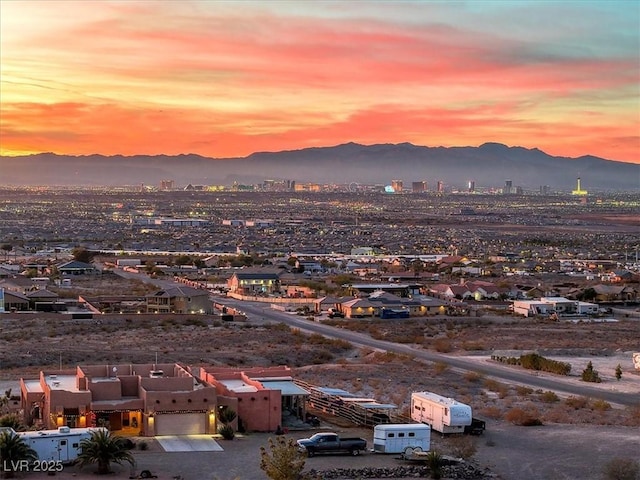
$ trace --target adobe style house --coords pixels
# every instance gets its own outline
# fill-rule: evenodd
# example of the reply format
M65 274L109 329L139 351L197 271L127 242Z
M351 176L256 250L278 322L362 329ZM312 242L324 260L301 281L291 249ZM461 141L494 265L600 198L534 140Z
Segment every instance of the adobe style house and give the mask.
M202 383L179 364L119 364L79 366L75 369L50 372L41 371L38 379L20 379L22 406L25 424L40 426L45 428L106 426L111 430L146 436L216 433L216 388Z
M146 312L167 314L171 313L182 314L193 314L197 313L206 314L212 313L213 307L208 291L185 286L175 286L154 293L146 296Z
M272 272L235 272L229 279L227 283L231 293L236 293L242 295L252 295L276 293L280 291L280 277L278 273Z
M238 425L249 431L264 432L275 431L279 425L285 425L289 416L301 421L305 418L306 406L306 400L310 393L294 383L291 371L288 367L279 366L267 368L258 367L241 369L236 367L212 367L195 369L194 372L204 383L215 387L219 405L228 407L237 412Z

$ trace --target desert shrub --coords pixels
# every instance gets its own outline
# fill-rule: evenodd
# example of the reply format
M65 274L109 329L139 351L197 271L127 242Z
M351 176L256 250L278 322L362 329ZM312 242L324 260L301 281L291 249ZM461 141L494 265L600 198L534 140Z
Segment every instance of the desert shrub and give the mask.
M600 383L601 379L597 370L594 369L591 361L589 361L587 367L583 371L581 377L583 381L587 382Z
M269 437L269 444L268 449L264 447L260 448L261 461L260 466L270 480L295 480L300 479L306 462L305 456L299 452L296 443L293 439L279 436L274 439Z
M502 411L499 407L495 406L490 406L483 408L481 411L482 416L493 419L498 419L502 418Z
M485 379L483 383L484 386L487 390L494 391L494 392L499 390L500 383L497 381L493 379Z
M477 446L473 437L467 436L459 436L451 438L450 443L451 454L457 457L467 460L471 458L476 454L477 450Z
M603 466L603 476L605 480L636 480L640 479L640 463L636 460L625 458L613 458Z
M225 407L220 409L218 416L219 421L226 425L227 424L229 424L235 420L237 416L237 413L232 409L228 407Z
M386 351L384 352L376 352L372 355L372 359L376 364L381 363L389 363L393 362L397 360L399 356L393 352Z
M464 379L470 382L474 383L478 382L483 378L481 374L477 372L469 371L464 374Z
M555 392L551 391L546 391L540 396L540 400L545 403L554 403L559 401L559 398Z
M521 396L525 396L529 395L533 393L533 389L529 387L520 385L516 386L516 393Z
M436 479L440 479L442 475L442 471L443 459L441 455L437 451L433 450L428 453L426 457L426 462L429 468L430 472L431 478Z
M584 408L588 406L589 400L588 398L584 397L575 397L571 396L566 399L565 402L566 405L576 410Z
M437 375L444 373L449 367L449 365L443 362L436 362L434 365L434 373Z
M601 399L595 399L592 404L592 410L603 411L609 410L613 407L610 406L612 405L607 402Z
M448 353L452 351L453 350L453 346L451 341L447 339L442 338L440 339L435 340L433 344L436 351L440 353Z
M333 355L330 351L323 349L322 349L315 352L314 353L312 360L311 358L311 363L316 364L321 364L329 362L333 359Z
M535 416L531 414L520 408L516 407L511 409L505 413L504 418L507 421L516 425L525 426L529 426L542 425L542 421Z
M572 422L572 414L566 405L558 405L553 408L549 410L544 413L544 419L549 422L559 423L564 424L568 424Z
M548 359L535 353L530 354L522 355L520 358L520 364L523 368L542 371L562 375L568 375L571 370L571 364Z
M473 341L463 342L463 349L467 351L480 351L485 350L485 347L483 343Z
M21 419L18 415L13 413L9 413L4 415L0 417L0 427L7 427L12 429L17 432L23 431L26 429L24 424L23 424Z
M233 440L235 436L234 428L230 425L225 424L219 427L218 432L225 440Z

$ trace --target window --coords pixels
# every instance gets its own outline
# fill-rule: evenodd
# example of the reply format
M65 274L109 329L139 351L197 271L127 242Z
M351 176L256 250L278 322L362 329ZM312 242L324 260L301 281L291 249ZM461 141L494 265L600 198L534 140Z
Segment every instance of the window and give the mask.
M415 433L413 432L409 432L408 435L410 437L415 437Z
M401 438L405 436L404 433L400 432L398 436Z
M79 448L79 444L77 443L73 443L72 446L74 448Z
M61 440L60 443L61 446L65 446L67 443L67 441L65 440Z
M394 438L395 436L395 434L393 433L389 433L388 436L388 438Z

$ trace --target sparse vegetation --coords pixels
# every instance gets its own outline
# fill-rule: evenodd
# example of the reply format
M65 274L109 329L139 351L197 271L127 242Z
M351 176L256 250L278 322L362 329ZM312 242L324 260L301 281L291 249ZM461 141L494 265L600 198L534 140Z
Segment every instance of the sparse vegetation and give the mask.
M618 381L621 380L622 376L622 368L620 364L619 363L616 367L615 372L615 377Z
M521 408L516 407L506 412L504 416L505 420L515 425L526 426L535 426L542 425L541 421L534 412L528 412Z
M430 471L430 475L432 479L440 479L442 475L442 471L443 461L441 454L434 450L431 450L427 455L426 462L428 466Z
M571 396L566 399L565 402L566 405L576 410L585 408L587 407L589 403L589 399L585 397L575 397Z
M586 368L583 370L581 378L582 378L582 381L596 383L600 383L601 379L597 370L595 370L591 361L589 361Z
M558 396L555 392L551 391L546 391L539 396L540 400L545 403L554 403L559 401L559 397Z
M37 460L37 455L35 451L29 447L19 435L8 430L4 431L0 431L0 467L1 478L14 478L16 471L19 467L21 461L26 461L31 462Z
M260 447L260 454L261 457L260 466L270 480L300 480L306 461L305 455L298 451L296 442L291 438L283 436L278 436L275 438L269 438L268 443L268 447Z
M450 439L449 445L451 453L453 456L467 460L471 459L476 453L477 449L476 440L470 436L467 435L463 436L457 436Z
M218 415L218 419L222 424L218 429L218 433L226 440L233 440L235 437L235 432L233 426L230 424L237 418L237 413L232 409L226 406L225 406L219 410Z

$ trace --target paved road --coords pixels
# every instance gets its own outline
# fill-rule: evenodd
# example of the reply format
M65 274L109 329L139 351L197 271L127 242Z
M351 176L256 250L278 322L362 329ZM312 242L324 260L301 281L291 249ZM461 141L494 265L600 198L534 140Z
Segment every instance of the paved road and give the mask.
M640 392L630 393L614 392L583 385L576 385L545 376L537 376L535 372L524 371L507 368L501 365L483 364L469 360L427 351L411 346L374 339L367 335L328 325L310 321L305 318L271 309L269 304L242 301L226 297L215 296L211 298L217 303L229 306L246 313L249 321L253 323L280 322L299 329L333 338L345 340L360 346L407 355L419 361L444 363L459 370L477 372L501 381L529 386L533 388L553 391L560 394L582 396L604 400L610 403L627 406L640 404ZM170 280L153 279L142 273L136 274L116 269L115 273L125 278L140 279L162 288L180 284Z
M217 301L241 310L248 314L250 321L264 322L265 321L282 322L292 327L334 338L345 340L354 344L385 351L408 355L417 360L421 361L445 363L460 370L477 372L506 382L526 385L534 388L554 391L558 393L602 399L610 403L628 406L640 404L640 392L632 393L614 392L592 387L585 385L576 385L545 376L537 376L535 372L517 370L500 365L484 364L469 360L427 351L411 346L374 339L367 335L307 320L302 317L273 310L267 306L256 302L244 302L233 299L217 299Z

